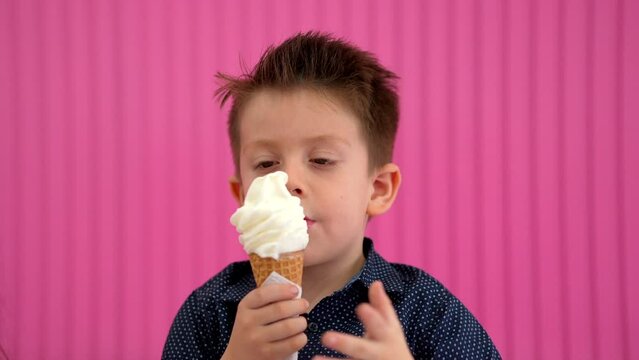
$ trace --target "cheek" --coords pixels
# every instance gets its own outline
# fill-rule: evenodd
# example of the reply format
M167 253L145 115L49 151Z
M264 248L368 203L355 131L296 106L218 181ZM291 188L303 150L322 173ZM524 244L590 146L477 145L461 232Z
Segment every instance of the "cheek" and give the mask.
M361 190L354 190L350 193L342 193L333 198L336 200L331 204L324 204L333 210L333 218L340 224L355 224L361 217L365 215L367 209L368 203L365 199L365 195Z

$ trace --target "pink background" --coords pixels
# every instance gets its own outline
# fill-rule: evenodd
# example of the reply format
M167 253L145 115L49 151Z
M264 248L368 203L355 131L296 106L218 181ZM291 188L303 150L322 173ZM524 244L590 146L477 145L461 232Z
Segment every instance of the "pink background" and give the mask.
M333 32L378 55L381 62L401 75L401 127L396 148L396 161L403 169L404 181L396 207L369 227L379 250L390 260L412 264L427 270L452 290L481 321L506 359L639 359L639 260L639 2L634 0L330 1L88 1L0 0L0 342L11 359L158 359L173 316L190 292L231 261L244 259L228 218L236 206L226 188L232 162L225 133L225 114L212 99L216 70L238 74L240 57L252 66L266 46L301 30L316 29Z

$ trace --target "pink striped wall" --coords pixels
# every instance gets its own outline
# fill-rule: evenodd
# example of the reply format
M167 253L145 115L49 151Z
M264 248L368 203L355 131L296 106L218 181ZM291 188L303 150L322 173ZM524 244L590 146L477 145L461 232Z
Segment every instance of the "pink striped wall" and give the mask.
M635 277L639 272L639 52L639 0L327 1L166 1L0 0L0 343L10 359L158 359L172 318L187 294L230 261L244 258L227 219L235 207L225 183L232 170L222 111L212 100L215 71L239 72L239 55L252 65L266 46L301 30L316 29L334 32L379 55L382 62L401 76L402 122L395 156L404 173L404 184L394 210L371 224L370 232L387 258L420 266L439 278L477 315L506 359L639 359L639 287Z

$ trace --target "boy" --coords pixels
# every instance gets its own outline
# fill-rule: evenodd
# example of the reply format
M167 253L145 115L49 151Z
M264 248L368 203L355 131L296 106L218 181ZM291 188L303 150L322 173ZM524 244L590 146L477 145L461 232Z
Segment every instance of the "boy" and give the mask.
M231 189L240 206L253 179L274 171L285 171L288 175L287 190L300 198L307 221L310 241L305 251L302 299L296 299L296 288L284 284L256 288L248 261L232 264L191 294L176 316L164 349L163 359L283 359L299 350L299 359L346 356L361 359L500 358L488 335L465 307L437 281L419 269L404 265L387 263L374 249L372 241L363 237L366 225L371 218L387 211L394 202L401 180L399 167L391 162L393 145L398 123L398 99L394 89L395 75L378 64L375 58L345 42L317 33L295 35L277 47L268 49L251 73L238 78L218 74L225 83L218 91L223 105L228 99L234 100L229 117L229 132L236 171L231 181Z

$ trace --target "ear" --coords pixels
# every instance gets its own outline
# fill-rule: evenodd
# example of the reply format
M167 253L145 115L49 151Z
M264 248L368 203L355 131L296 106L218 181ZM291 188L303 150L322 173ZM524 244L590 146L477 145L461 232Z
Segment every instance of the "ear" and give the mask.
M401 182L401 174L398 166L393 163L388 163L376 171L373 178L372 191L367 209L367 213L370 217L383 214L391 207L397 195Z
M229 178L229 182L231 193L235 200L238 202L239 206L242 206L244 198L243 197L243 192L241 182L238 177L234 175Z

